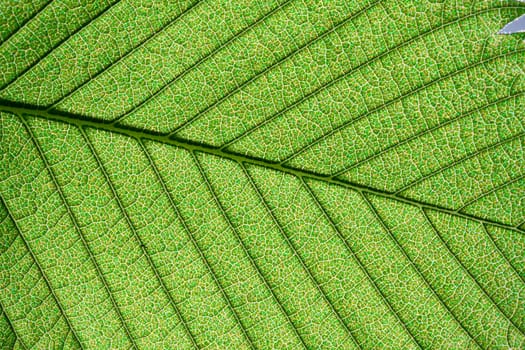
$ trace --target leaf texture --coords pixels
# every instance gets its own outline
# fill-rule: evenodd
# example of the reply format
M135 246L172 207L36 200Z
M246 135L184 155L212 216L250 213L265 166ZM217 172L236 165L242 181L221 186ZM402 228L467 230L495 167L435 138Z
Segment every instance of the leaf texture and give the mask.
M200 349L516 349L525 348L525 103L524 48L520 38L496 35L499 28L524 12L525 7L517 1L264 1L101 1L81 2L65 1L3 2L0 36L0 274L0 346L7 349L151 349L155 348Z

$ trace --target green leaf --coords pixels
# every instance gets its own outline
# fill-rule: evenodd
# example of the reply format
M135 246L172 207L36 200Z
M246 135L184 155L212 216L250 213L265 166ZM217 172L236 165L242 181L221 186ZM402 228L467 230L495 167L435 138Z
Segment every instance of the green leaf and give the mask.
M525 49L519 36L497 36L499 28L525 12L525 6L515 1L266 1L258 3L251 1L65 1L6 1L0 4L0 149L0 349L69 348L366 349L525 349L525 78L523 68Z

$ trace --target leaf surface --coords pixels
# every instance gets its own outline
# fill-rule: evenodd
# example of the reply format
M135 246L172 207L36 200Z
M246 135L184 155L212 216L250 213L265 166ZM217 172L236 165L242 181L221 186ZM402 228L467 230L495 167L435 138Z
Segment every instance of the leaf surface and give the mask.
M0 233L0 344L2 348L127 348L336 349L516 349L525 347L525 102L524 49L520 38L496 35L501 27L525 11L516 1L264 1L226 1L142 2L125 0L79 4L73 1L5 2L0 37Z

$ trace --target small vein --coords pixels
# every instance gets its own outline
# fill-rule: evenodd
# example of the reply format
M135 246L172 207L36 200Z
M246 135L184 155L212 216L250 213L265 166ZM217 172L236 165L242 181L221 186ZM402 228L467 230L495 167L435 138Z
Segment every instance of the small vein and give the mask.
M68 93L61 97L56 101L51 104L46 110L50 111L55 109L59 104L71 97L86 85L96 79L100 75L108 71L141 48L148 44L152 40L175 24L183 17L201 3L201 0L198 0L194 2L183 11L177 15L171 20L163 27L158 30L153 31L151 34L126 53L122 55L116 60L109 64L108 66L104 67L92 76L87 79Z
M396 245L405 258L410 264L414 269L418 276L421 278L425 285L432 293L436 298L440 304L446 311L454 320L463 331L471 340L475 342L476 346L481 349L483 348L477 340L463 324L458 319L455 314L452 310L442 299L436 291L431 285L417 266L409 256L405 249L403 247L387 226L385 222L379 214L374 206L363 192L360 192L361 197L362 197L369 208L370 208L373 215L380 224L384 231L388 234L391 239Z
M310 143L302 147L281 161L281 165L287 163L301 154L340 131L373 114L383 110L395 103L403 100L447 79L454 77L484 64L496 61L499 59L504 58L511 57L525 52L525 49L520 49L510 53L500 54L483 60L470 63L461 68L429 81L415 88L373 108L358 116L345 122L319 137Z
M305 182L304 178L300 178L302 184L323 214L323 215L329 223L332 228L336 233L340 241L342 241L348 251L357 263L360 268L364 273L369 281L370 281L376 292L382 299L389 310L395 317L405 331L418 348L422 349L422 345L417 340L408 328L405 322L401 320L400 315L396 312L391 304L369 273L365 266L344 237L339 229L334 222L309 185Z
M17 74L18 75L9 81L0 89L0 93L6 90L13 84L25 75L29 71L31 70L47 57L59 47L64 43L68 41L73 36L81 31L102 16L108 11L120 2L122 0L116 0L114 3L107 7L89 20L88 22L77 28L69 35L65 37L56 43L47 51L41 56L27 67Z
M290 315L285 309L283 304L277 297L275 293L262 273L251 254L249 252L240 236L240 235L230 219L227 215L225 210L211 187L211 183L209 188L212 193L215 200L220 209L223 216L226 220L230 228L234 233L242 248L246 255L257 272L260 278L263 282L265 286L270 292L274 300L287 320L293 331L298 338L305 349L309 349L305 341L299 332L296 326L291 319ZM239 163L245 175L248 176L247 171L243 163Z
M400 194L431 177L441 173L449 169L470 159L474 158L480 154L496 148L503 145L511 142L524 136L525 132L523 131L519 133L507 138L501 140L497 142L481 148L478 150L466 156L460 158L454 161L443 167L437 169L418 179L411 182L395 192L396 195Z
M182 215L180 211L166 185L166 183L161 174L158 168L151 157L150 153L145 146L142 140L139 137L138 142L143 152L147 158L151 167L155 174L163 190L169 201L171 206L182 225L189 239L194 248L198 253L202 261L212 277L214 282L219 289L222 293L225 300L224 291L208 261L200 247L191 232L186 221ZM193 342L197 348L196 341ZM189 328L188 329L188 333L190 333Z
M41 158L44 163L61 199L77 231L81 235L79 228L74 217L73 217L64 195L60 187L53 171L41 147L24 117L20 116L19 118L27 132ZM80 348L84 348L65 313L48 279L28 244L23 236L19 227L14 218L11 214L8 207L4 204L16 228L30 254L42 275L46 283L46 284L59 308L61 313L72 332L76 341L79 343Z
M338 177L351 170L358 167L363 164L373 160L388 152L420 137L423 135L427 134L444 127L464 118L466 118L474 114L482 111L497 104L511 100L517 97L525 95L525 91L520 92L494 100L488 103L452 118L442 123L440 123L430 128L422 130L403 140L396 143L353 164L348 166L333 174L332 177Z
M294 102L274 114L260 123L245 131L223 145L222 148L224 149L244 138L284 114L288 111L324 90L335 84L349 75L373 63L405 46L409 45L418 39L437 31L445 28L448 26L469 18L486 13L499 8L492 8L483 10L463 16L443 24L438 27L432 28L413 37L406 41L399 43L370 59L344 72L335 78L323 84ZM288 158L281 163L285 163L290 158Z
M21 115L20 119L29 135L48 171L54 185L75 228L89 256L91 261L95 267L98 275L102 282L109 296L113 306L122 324L131 343L134 344L133 338L132 338L122 315L115 301L104 276L101 271L99 266L91 250L88 245L75 217L72 212L64 194L60 186L52 168L48 161L30 127L25 119ZM134 345L135 348L138 348Z
M241 321L237 313L230 300L226 294L223 287L220 284L220 288L230 308L233 312L236 319L241 329L251 348L254 349L254 344L251 338L248 334L245 327ZM191 154L205 183L208 189L212 194L212 196L215 196L211 189L211 185L198 159L198 158L194 152L191 152Z
M0 308L1 312L0 315L2 313L4 314L8 324L12 331L12 332L15 336L16 340L20 341L21 347L25 350L29 349L27 347L20 336L17 332L17 331L10 319L5 308L0 301ZM0 196L0 200L3 202L4 202L2 198Z
M326 304L327 304L338 321L343 327L352 341L358 348L362 349L362 346L357 341L354 335L348 326L343 320L341 316L320 285L298 252L294 244L293 244L270 208L252 177L249 173L246 173L250 184L257 194L261 202L262 203L287 244L291 249L299 261L300 265L307 274L309 278L314 285Z
M152 167L164 191L167 196L170 203L176 214L183 226L192 244L198 253L205 265L207 269L210 273L216 285L220 291L223 298L228 305L233 314L235 319L235 312L226 294L224 289L217 279L216 275L210 265L202 250L194 238L186 222L175 203L174 199L173 199L171 194L168 190L162 177L157 167L151 158L151 156L144 145L142 139L139 138L138 140ZM241 323L236 317L236 322ZM242 330L242 323L241 325L241 332Z
M14 244L17 239L16 235L8 244L3 246L2 248L3 248L1 252L0 251L0 255L5 253L6 252L10 250L10 249ZM1 198L0 196L0 200L1 202Z
M508 258L499 247L490 233L487 227L487 224L483 223L481 223L481 227L482 226L484 231L488 237L490 242L499 254L506 262L508 264L524 285L525 285L525 280L520 274L515 267Z
M442 236L428 216L423 207L421 210L426 220L430 225L435 233L442 243L450 253L455 262L456 262L475 284L484 295L509 322L519 333L525 337L524 331L516 324L512 318L507 315L499 305L494 300L488 293L485 289L470 272L465 266L459 258L453 251L450 247L448 243Z
M109 186L115 200L119 208L127 223L127 224L133 235L139 244L140 248L157 280L163 292L167 297L170 304L173 308L177 316L183 324L184 320L172 296L166 286L151 258L141 238L138 234L134 225L129 215L125 209L117 192L109 176L91 141L83 128L79 128L84 139L96 161L105 179Z
M19 27L8 35L0 44L0 49L2 48L5 43L6 43L21 30L27 25L30 23L41 13L54 1L50 0L45 3L23 22L23 23L19 24Z
M513 79L509 85L508 94L509 95L511 95L512 94L517 81L522 77L522 74L516 74L516 75Z
M376 0L358 11L349 15L326 31L295 49L264 69L252 76L217 100L198 112L182 124L178 126L168 133L169 138L170 137L176 134L186 127L190 125L204 114L224 101L266 73L281 65L305 49L309 49L309 47L330 34L336 31L347 23L351 22L362 14L379 4L381 0Z
M481 199L504 188L509 186L525 178L525 174L521 175L513 178L506 181L501 184L494 187L489 190L486 191L465 203L458 209L456 210L459 212L463 211L469 206L475 203Z
M261 17L254 22L238 32L228 39L228 40L221 44L213 50L196 61L186 69L172 78L164 85L150 96L118 117L111 121L111 125L116 125L133 113L137 111L168 89L180 79L181 79L202 63L214 55L235 40L263 21L289 4L293 0L285 0L284 2Z

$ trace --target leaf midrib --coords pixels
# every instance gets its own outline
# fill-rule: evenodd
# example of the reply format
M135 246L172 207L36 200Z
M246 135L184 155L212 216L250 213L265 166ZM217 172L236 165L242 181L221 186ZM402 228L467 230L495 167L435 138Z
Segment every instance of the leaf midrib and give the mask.
M309 178L351 189L363 193L368 193L391 199L416 206L423 209L430 209L440 212L495 226L525 234L525 229L497 221L468 214L433 204L402 196L402 195L374 188L353 182L333 177L329 175L301 169L270 161L262 158L254 157L224 150L210 145L176 137L172 137L152 131L125 126L119 126L82 115L66 112L54 112L46 111L43 107L0 99L0 111L22 115L27 115L49 120L67 123L82 128L91 128L120 134L140 140L146 139L183 148L192 152L200 152L214 155L241 163L252 164L275 170L302 178Z

